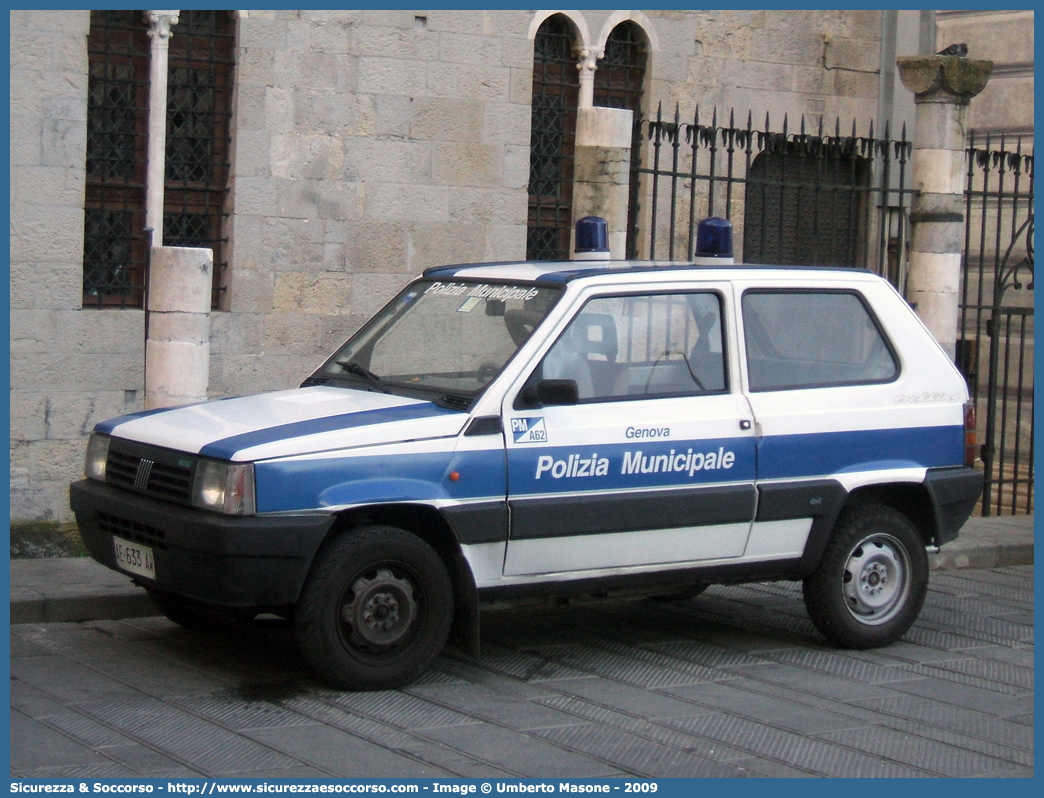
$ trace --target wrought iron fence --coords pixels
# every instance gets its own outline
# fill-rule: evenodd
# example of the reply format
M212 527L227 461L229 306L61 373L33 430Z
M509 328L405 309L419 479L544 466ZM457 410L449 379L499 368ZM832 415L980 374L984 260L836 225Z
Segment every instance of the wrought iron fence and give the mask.
M887 124L881 137L875 136L872 122L866 135L859 135L855 121L845 133L838 118L830 132L821 117L811 129L803 116L795 132L785 115L780 129L774 129L768 114L762 127L755 127L751 113L739 126L732 110L727 124L719 125L716 109L708 122L697 107L690 121L683 121L677 105L672 119L664 119L662 104L653 119L636 118L632 148L641 154L632 172L632 206L629 213L628 256L634 258L690 258L694 252L696 224L701 217L721 215L733 222L737 256L748 262L762 261L792 265L835 265L867 267L901 285L905 278L905 248L908 212L913 190L906 185L912 145L904 129L895 141Z
M866 135L859 135L855 121L844 135L839 119L828 132L820 119L811 131L803 116L795 133L786 118L776 131L767 115L763 127L755 128L749 112L745 124L736 124L734 112L719 126L716 109L707 124L697 107L690 121L683 121L678 105L667 119L660 105L653 119L636 119L632 147L638 155L632 168L627 257L685 259L694 256L696 222L706 216L721 215L733 222L737 259L785 264L858 266L871 269L905 291L909 212L914 190L907 185L912 148L904 127L896 140L887 125L879 138L870 124ZM965 218L966 222L957 360L975 400L986 480L981 510L984 515L1033 511L1033 155L1019 138L1011 149L1004 138L979 140L972 136L969 146Z
M1026 513L1033 512L1034 473L1033 468L1033 316L1034 228L1033 153L1024 150L1021 137L1010 150L1004 137L977 139L972 135L967 152L966 222L957 361L968 381L977 409L982 459L986 477L981 509L983 515Z

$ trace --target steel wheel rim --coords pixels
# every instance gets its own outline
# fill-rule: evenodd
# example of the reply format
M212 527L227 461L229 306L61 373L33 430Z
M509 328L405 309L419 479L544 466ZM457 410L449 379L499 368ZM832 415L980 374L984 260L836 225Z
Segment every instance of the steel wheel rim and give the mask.
M346 642L355 649L370 653L381 653L397 648L412 639L419 613L414 582L403 572L396 573L391 567L383 565L366 571L354 578L343 596L339 616L341 631Z
M860 541L851 551L845 563L842 575L842 591L846 607L853 618L863 625L873 626L884 624L897 615L905 604L910 591L911 561L905 547L895 538L886 534L873 534Z

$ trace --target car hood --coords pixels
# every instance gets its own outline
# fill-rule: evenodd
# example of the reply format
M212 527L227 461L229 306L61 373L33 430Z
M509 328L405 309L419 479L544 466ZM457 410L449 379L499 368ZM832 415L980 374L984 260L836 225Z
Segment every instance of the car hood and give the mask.
M360 390L317 386L306 388L212 401L180 407L150 410L101 422L95 430L117 437L194 454L235 461L253 461L305 453L457 435L467 419L467 413L442 408L429 401Z

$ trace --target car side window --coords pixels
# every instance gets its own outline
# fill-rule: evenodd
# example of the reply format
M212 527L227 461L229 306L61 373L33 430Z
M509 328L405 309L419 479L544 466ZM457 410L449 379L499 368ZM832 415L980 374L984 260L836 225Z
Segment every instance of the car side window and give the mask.
M695 292L602 297L590 300L577 315L546 356L527 385L529 390L541 379L572 380L576 382L580 402L695 394L726 391L728 386L723 340L721 299L715 292Z
M898 364L892 349L864 302L856 293L844 291L787 291L755 290L744 293L742 303L749 383L752 391L763 391L860 384L892 381L898 374Z

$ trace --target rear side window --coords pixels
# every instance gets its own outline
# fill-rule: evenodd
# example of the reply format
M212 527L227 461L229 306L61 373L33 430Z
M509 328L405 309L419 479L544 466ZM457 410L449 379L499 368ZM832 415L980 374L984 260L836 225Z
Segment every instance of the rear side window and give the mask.
M853 292L829 291L759 291L746 291L742 301L749 384L752 391L765 391L884 382L892 381L898 375L898 365L892 349L861 297Z

